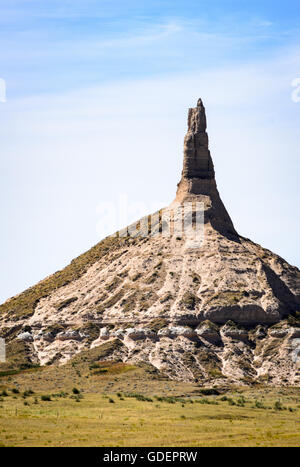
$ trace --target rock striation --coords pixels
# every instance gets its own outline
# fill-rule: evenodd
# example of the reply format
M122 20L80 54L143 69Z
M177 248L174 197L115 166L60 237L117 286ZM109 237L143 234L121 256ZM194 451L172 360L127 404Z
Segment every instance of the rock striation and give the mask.
M277 255L237 233L218 193L214 168L208 145L205 109L200 98L196 107L188 111L188 130L184 140L184 156L182 176L178 185L175 203L180 204L202 202L204 207L204 242L196 248L191 248L186 235L163 235L160 214L156 213L155 235L126 236L122 235L108 237L84 254L72 261L70 265L0 306L0 331L7 343L8 362L0 366L9 370L25 364L64 364L78 353L101 346L107 350L103 358L137 364L145 362L155 367L163 374L178 380L197 381L201 384L251 384L255 382L280 385L300 385L300 271ZM173 202L168 209L172 210Z

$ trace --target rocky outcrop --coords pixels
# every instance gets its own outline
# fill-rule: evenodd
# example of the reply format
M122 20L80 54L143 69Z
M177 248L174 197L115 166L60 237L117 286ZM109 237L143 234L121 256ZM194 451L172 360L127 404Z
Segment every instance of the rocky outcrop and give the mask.
M275 254L238 235L218 193L212 159L209 150L204 106L200 99L195 108L189 110L188 129L184 144L184 164L175 202L181 206L188 202L194 206L203 203L204 213L204 241L196 247L191 245L186 233L165 235L162 228L163 216L156 212L153 235L147 235L151 219L142 219L143 235L119 235L106 239L72 262L69 266L5 303L0 309L0 332L10 345L16 341L22 344L34 362L62 364L79 352L109 343L119 342L108 358L132 362L148 362L171 378L204 382L248 382L261 381L271 384L299 384L300 338L300 271ZM168 209L173 213L172 221L175 225L180 219L180 209L175 211L173 202ZM195 207L193 217L199 215Z
M215 179L214 167L208 146L208 136L206 130L207 127L205 109L201 99L199 99L196 108L190 108L188 114L188 130L184 140L184 156L182 178L193 180L193 179L204 180L211 180ZM197 190L196 185L192 185L190 192L196 194L203 194L201 188ZM201 186L199 182L199 187Z
M184 140L184 156L182 176L177 189L176 201L183 203L189 201L198 201L204 203L205 215L205 222L211 224L213 228L225 235L235 238L238 242L238 238L232 222L220 198L217 188L215 178L215 173L213 163L208 146L208 136L206 130L206 118L205 109L201 99L199 99L196 108L190 108L188 114L188 130Z

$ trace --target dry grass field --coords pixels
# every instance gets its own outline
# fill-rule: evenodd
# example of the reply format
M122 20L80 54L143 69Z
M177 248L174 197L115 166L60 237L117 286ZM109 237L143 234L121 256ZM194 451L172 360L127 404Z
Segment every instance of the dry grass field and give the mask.
M18 374L0 377L0 446L176 446L300 446L300 388L267 388L258 386L253 388L222 388L214 395L197 385L167 380L154 373L146 366L137 367L111 362L104 362L99 365L92 364L84 355L59 368L54 366L27 370Z

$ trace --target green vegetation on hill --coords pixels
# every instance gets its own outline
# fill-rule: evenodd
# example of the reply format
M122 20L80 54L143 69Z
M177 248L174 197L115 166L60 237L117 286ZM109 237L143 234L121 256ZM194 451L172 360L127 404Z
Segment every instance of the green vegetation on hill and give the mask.
M89 250L75 259L67 266L63 269L53 274L22 293L10 299L0 306L0 314L10 312L10 318L17 320L22 318L31 316L34 312L35 307L40 299L48 295L53 291L81 277L87 270L93 264L109 252L112 253L126 243L127 239L120 239L116 237L107 237ZM63 304L58 305L63 306Z

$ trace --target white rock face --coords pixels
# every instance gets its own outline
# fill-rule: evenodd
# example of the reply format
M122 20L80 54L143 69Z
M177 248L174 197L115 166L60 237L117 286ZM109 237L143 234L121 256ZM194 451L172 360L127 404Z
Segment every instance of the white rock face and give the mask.
M30 342L33 341L33 337L31 333L27 332L22 332L24 333L20 333L17 337L17 339Z
M100 333L100 339L106 340L107 339L108 339L110 334L108 329L106 327L102 327L104 328L101 328Z

